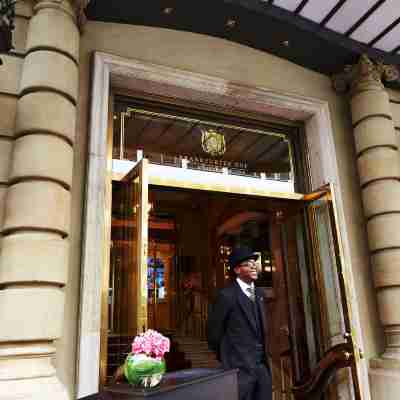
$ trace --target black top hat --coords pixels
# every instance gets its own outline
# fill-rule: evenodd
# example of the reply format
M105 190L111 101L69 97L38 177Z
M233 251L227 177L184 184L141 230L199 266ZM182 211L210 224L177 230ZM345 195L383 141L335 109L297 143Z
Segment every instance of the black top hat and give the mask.
M257 260L259 256L259 255L254 253L251 249L245 246L241 246L243 247L237 247L233 249L229 256L229 264L232 270L241 263L247 260Z

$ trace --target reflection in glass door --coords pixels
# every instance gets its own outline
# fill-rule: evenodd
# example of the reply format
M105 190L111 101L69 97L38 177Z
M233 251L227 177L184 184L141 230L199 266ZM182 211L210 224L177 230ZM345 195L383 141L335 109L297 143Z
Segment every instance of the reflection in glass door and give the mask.
M108 310L107 357L102 356L106 361L107 365L106 372L107 378L103 378L103 384L110 381L113 375L124 360L130 349L130 345L134 336L147 328L147 253L148 219L148 205L147 171L148 161L143 158L136 166L121 182L113 182L112 215L110 272Z

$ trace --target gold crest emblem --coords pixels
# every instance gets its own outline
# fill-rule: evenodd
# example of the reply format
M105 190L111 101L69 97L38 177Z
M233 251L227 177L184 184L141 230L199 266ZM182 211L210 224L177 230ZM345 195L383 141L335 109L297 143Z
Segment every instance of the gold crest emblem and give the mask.
M225 138L223 134L211 128L205 128L201 130L202 132L202 147L204 151L214 157L221 156L225 153L226 149Z

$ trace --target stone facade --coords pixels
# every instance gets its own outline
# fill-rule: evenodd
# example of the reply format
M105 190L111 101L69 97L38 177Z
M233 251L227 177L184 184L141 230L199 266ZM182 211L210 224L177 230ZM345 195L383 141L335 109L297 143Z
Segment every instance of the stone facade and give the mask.
M115 24L88 23L85 30L80 32L84 2L63 0L18 1L13 54L1 56L5 64L0 67L0 228L2 233L0 257L0 398L14 399L76 399L78 316L81 252L81 218L84 201L83 193L87 155L87 125L90 114L88 105L90 56L94 50L105 51L127 58L135 58L244 83L249 86L262 86L278 93L314 98L329 103L335 135L335 147L338 154L347 228L351 239L348 244L354 276L359 276L354 286L358 298L365 357L370 361L371 399L395 399L400 386L400 277L397 266L400 258L400 237L398 231L400 187L399 178L400 92L385 89L381 82L383 72L376 73L376 66L372 65L372 75L354 74L349 98L334 93L327 78L274 57L221 40L192 34L151 28L119 26ZM354 170L358 168L359 182ZM368 258L367 239L370 253Z
M350 101L356 152L356 157L363 202L375 289L378 302L378 312L385 336L385 349L378 359L372 359L370 373L373 398L393 398L399 389L400 379L400 318L399 310L400 292L400 276L398 266L400 246L400 238L397 227L399 222L400 208L400 180L398 137L396 133L397 103L384 88L383 80L399 80L399 74L396 68L371 62L366 56L362 56L358 64L347 69L346 73L334 78L334 83L343 83L347 80L350 85Z
M67 391L58 378L52 362L55 352L54 341L62 336L65 299L64 287L67 279L71 189L77 96L78 96L79 34L74 4L64 1L22 2L17 10L16 52L5 59L6 68L12 68L8 85L1 85L0 89L9 112L1 116L6 119L1 135L2 168L1 172L2 200L2 236L0 266L0 312L3 328L0 334L0 392L10 398L68 398Z

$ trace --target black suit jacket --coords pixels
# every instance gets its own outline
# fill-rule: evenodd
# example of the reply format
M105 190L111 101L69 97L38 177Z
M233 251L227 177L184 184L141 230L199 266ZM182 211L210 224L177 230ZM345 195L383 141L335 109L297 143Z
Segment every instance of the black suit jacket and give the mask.
M253 371L256 366L256 354L257 332L256 323L253 316L244 302L248 301L238 283L235 280L232 285L221 290L215 302L210 311L208 321L208 339L209 347L216 353L219 360L225 369L238 368L243 372L253 375ZM264 299L260 290L256 288L256 300L262 312L262 327L264 338L264 342L266 342L265 334L267 331L267 323L264 311Z

